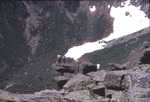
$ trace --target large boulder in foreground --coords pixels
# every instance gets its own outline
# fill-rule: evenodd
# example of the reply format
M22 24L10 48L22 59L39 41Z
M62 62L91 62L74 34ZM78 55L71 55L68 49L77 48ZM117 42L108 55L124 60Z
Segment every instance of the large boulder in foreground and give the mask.
M107 73L105 77L104 82L105 86L109 89L120 90L128 89L130 84L129 78L130 79L129 77L131 77L126 74L129 72L125 71L111 71Z

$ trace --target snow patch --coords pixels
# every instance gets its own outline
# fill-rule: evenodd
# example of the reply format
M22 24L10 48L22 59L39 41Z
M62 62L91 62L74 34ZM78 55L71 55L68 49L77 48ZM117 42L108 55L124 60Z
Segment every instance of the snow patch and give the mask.
M140 6L136 7L135 6L130 4L130 0L125 1L127 2L123 2L124 6L122 7L118 7L116 8L112 6L110 11L110 15L114 18L113 29L114 32L109 35L109 36L104 38L101 40L100 41L109 41L120 38L124 36L126 36L134 33L135 32L139 31L150 26L150 19L148 19L143 11L140 10ZM88 42L83 44L79 46L75 46L69 49L67 53L64 55L67 57L74 58L72 59L77 60L82 56L87 53L90 53L95 51L98 50L104 49L107 44L104 42L99 43L99 41L95 41L96 42ZM91 11L92 12L97 9L96 8L95 6L91 8L89 8Z

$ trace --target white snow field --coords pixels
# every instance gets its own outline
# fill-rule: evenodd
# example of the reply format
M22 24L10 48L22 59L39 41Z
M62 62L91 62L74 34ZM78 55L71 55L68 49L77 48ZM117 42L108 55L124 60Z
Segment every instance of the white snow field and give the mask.
M148 27L150 26L150 21L144 12L140 10L140 6L136 7L132 5L129 4L130 0L129 0L123 3L125 7L116 7L118 8L112 7L110 11L110 15L114 18L113 27L113 34L112 32L109 36L102 39L98 41L92 42L88 42L83 44L79 46L75 46L69 49L67 53L64 55L67 57L74 58L72 59L77 60L82 56L87 53L90 53L94 51L103 49L108 45L104 42L99 43L99 41L110 41L133 33ZM93 12L96 10L96 6L91 7L93 8L89 7L89 9L92 13Z

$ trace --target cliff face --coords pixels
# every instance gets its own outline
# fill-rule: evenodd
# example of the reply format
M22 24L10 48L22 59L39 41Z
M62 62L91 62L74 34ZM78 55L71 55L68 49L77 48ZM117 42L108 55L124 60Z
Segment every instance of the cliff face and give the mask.
M108 4L103 2L76 1L15 1L1 1L0 4L0 65L0 77L1 83L0 88L4 88L11 91L23 91L28 90L26 92L36 90L38 86L40 91L41 88L51 88L51 70L50 66L53 61L55 61L55 58L58 53L62 53L62 54L66 52L68 48L75 44L80 44L86 41L93 41L97 39L100 39L112 32L112 19L109 15L109 11L107 7ZM89 12L89 5L97 5L97 11L93 13ZM97 13L102 10L104 12ZM37 82L41 82L41 84L37 84ZM100 7L103 5L104 8Z
M55 77L56 85L59 86L59 90L54 89L50 90L46 89L41 91L25 94L12 93L7 91L1 90L0 88L0 102L149 102L150 98L149 96L150 90L150 63L148 59L150 58L150 43L148 42L144 42L134 50L130 53L129 57L127 62L122 64L117 64L113 63L108 65L107 67L102 67L104 66L97 67L97 65L89 62L83 61L77 62L75 61L63 63L53 63L52 65L52 69L56 72L60 74L56 76Z
M78 0L74 1L75 0L53 1L39 1L41 0L34 1L30 0L20 1L11 0L13 1L0 1L0 79L1 85L0 83L0 88L10 91L15 92L30 92L39 90L47 88L52 88L56 85L53 85L52 81L51 65L55 60L57 54L60 53L64 54L67 50L69 48L74 45L82 43L88 41L93 41L108 36L112 32L112 28L113 20L109 14L110 9L108 9L108 5L119 6L122 1L118 0L110 1L112 0L102 1L82 1ZM95 12L91 13L89 10L89 5L96 5L97 9ZM145 6L143 6L143 10L146 11ZM143 4L146 5L146 3Z

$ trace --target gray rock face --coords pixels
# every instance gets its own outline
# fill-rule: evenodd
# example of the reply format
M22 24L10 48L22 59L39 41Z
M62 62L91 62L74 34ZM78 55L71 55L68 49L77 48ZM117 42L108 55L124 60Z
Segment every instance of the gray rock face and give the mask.
M128 85L125 84L128 84L127 80L125 80L125 76L127 75L127 71L111 71L107 73L105 78L104 82L107 88L119 90L126 89L128 89ZM127 82L124 82L125 81Z
M65 89L74 90L76 90L85 89L86 85L92 80L89 79L91 78L82 74L78 74L76 75L67 82L64 86Z
M91 93L87 90L83 90L81 91L75 91L70 93L65 96L65 98L73 99L85 102L97 102L93 99L91 99L90 94Z
M79 72L85 74L91 72L97 71L97 66L89 62L83 62L79 64Z
M0 5L0 29L0 60L5 61L8 67L5 70L5 67L0 69L0 72L4 72L0 75L0 79L5 82L4 77L6 77L7 81L13 80L17 85L16 86L17 88L14 87L10 88L10 91L17 91L19 88L20 92L27 89L22 88L25 87L29 90L34 89L34 87L42 87L41 88L52 86L50 82L46 82L50 76L49 74L42 71L43 70L51 69L50 67L58 53L65 53L68 48L75 44L80 44L86 41L92 41L103 38L103 34L107 35L113 30L105 31L108 29L112 29L112 19L107 13L108 9L106 4L103 5L106 11L95 14L96 18L93 18L88 9L89 1L30 1L14 1L8 2L3 0ZM43 85L37 86L37 84L39 79L34 77L40 74L36 72L41 72L40 76L43 81ZM24 76L23 74L25 69L29 76ZM97 2L99 8L104 9L99 5L102 3ZM29 78L35 81L28 82ZM6 84L3 84L0 88L5 87ZM35 71L35 67L40 71ZM95 27L91 29L91 25ZM96 28L98 24L99 28ZM96 33L100 31L102 33ZM28 84L32 83L32 85ZM107 29L103 28L106 27Z
M76 2L72 1L60 1L19 1L1 2L0 5L0 71L0 88L6 89L15 92L26 92L28 93L33 91L51 88L52 84L56 85L53 80L50 80L51 76L51 65L55 59L57 54L61 52L66 52L66 49L77 43L82 43L85 41L91 41L100 39L112 32L112 19L109 14L108 3L117 6L123 1L113 0L115 1L99 1L89 2L85 0ZM79 65L74 62L67 64L63 64L59 66L55 65L53 66L57 72L53 74L60 74L55 79L62 89L61 91L53 90L47 90L30 94L15 94L0 90L0 102L115 102L117 99L120 102L150 102L150 70L149 66L150 50L150 44L146 42L142 46L131 53L131 58L127 59L130 63L125 66L117 64L112 64L109 70L104 71L101 70L97 71L96 66L89 62L81 62ZM104 53L98 55L99 58L107 53L108 57L102 60L108 64L107 59L113 60L115 54L118 55L115 59L121 60L125 59L119 56L126 56L125 52L118 53L121 51L114 48L128 49L128 42L126 46L120 45L110 49L104 50ZM87 10L90 4L95 4L98 9L94 16ZM137 4L136 5L142 4L142 9L149 14L149 5L136 0ZM136 68L132 68L140 63L145 65L140 65ZM115 49L114 56L108 52L113 52ZM128 39L117 42L124 42ZM148 40L149 36L145 36ZM94 59L99 60L95 56ZM109 98L109 93L112 99ZM142 34L141 32L136 35ZM80 74L76 73L80 72Z
M101 96L105 97L106 95L106 90L105 85L101 84L98 84L98 85L92 88L93 92L94 93L100 96Z
M107 73L107 71L103 70L99 70L101 71L91 72L87 74L92 78L90 79L92 79L98 82L104 82L105 77Z
M71 100L67 98L63 98L65 97L63 96L65 93L54 90L46 90L39 92L37 92L33 94L15 94L7 92L6 91L0 90L0 102L83 102L81 101L76 101L76 98L75 100L71 99Z
M133 74L132 72L132 77L133 83L132 84L136 87L146 88L150 88L150 74L148 73L146 73L142 71L137 70L137 72L136 70Z
M111 71L121 70L125 70L126 69L126 65L125 64L121 65L121 64L110 63L109 66L111 66L107 69Z

